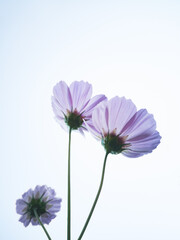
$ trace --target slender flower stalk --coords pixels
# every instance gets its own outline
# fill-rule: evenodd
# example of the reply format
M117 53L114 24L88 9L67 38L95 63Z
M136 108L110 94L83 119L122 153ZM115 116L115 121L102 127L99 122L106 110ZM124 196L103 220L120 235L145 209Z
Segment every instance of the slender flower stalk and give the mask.
M105 155L103 167L101 179L98 191L95 199L89 214L87 219L81 232L78 239L79 240L81 239L87 227L92 215L98 200L102 189L104 179L105 171L106 164L107 160L107 155L108 157L109 152L106 152L106 155Z
M51 240L51 238L47 231L45 227L41 221L39 217L36 209L34 208L33 210L34 214L37 219L39 223L43 229L48 239Z
M102 103L94 109L92 115L92 119L91 124L85 123L87 128L97 139L101 140L101 142L104 147L106 152L100 185L99 189L92 207L78 240L82 240L81 239L84 233L92 215L100 194L102 188L104 177L106 163L107 157L109 153L113 154L117 154L121 153L126 156L135 158L151 152L157 147L160 142L161 136L160 138L159 132L156 131L156 123L152 115L148 113L146 109L142 109L137 111L135 106L132 101L124 98L116 97L108 101Z
M70 175L71 171L70 164L70 156L71 140L71 134L72 130L73 129L69 128L69 139L68 154L68 189L67 204L68 208L67 209L67 240L71 240L71 179Z
M53 89L52 103L52 107L55 115L56 120L58 121L62 128L69 131L69 136L68 159L68 176L67 199L67 240L71 240L71 189L70 166L70 156L71 138L71 134L72 130L79 131L82 135L87 130L85 124L88 120L89 125L91 125L91 121L92 113L95 107L101 102L106 100L106 96L101 94L95 96L91 98L92 92L92 86L88 82L80 81L75 81L71 83L69 87L64 81L61 81L55 85Z

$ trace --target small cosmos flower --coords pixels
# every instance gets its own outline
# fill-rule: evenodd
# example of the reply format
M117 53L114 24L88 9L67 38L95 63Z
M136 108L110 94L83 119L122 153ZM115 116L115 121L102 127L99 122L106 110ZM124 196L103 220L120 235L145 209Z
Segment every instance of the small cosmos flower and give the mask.
M59 211L61 206L61 203L62 199L54 197L56 196L55 191L51 188L44 185L42 186L36 186L34 190L30 189L22 195L22 199L18 199L16 202L16 212L21 215L22 215L19 220L19 221L23 223L26 228L28 226L30 222L34 225L39 225L39 223L36 217L35 216L34 209L35 209L37 213L39 218L43 224L49 224L53 218L54 219L56 217L55 213Z
M160 142L161 137L156 129L156 123L153 117L153 115L148 113L146 109L142 109L137 111L136 107L132 101L127 99L123 97L115 97L110 100L102 103L93 111L92 116L92 122L93 126L87 126L90 132L98 139L100 139L107 153L117 154L121 153L128 157L134 158L139 157L145 154L150 153L157 147Z
M78 130L82 133L83 133L83 129L86 130L86 127L84 121L89 121L89 125L91 121L92 112L93 110L98 104L106 99L105 95L97 95L92 98L91 99L92 93L92 85L87 82L81 81L75 81L71 83L70 87L68 87L66 83L63 81L61 81L55 85L53 89L52 104L52 106L56 119L59 123L63 129L67 130L69 125L69 127L74 130Z

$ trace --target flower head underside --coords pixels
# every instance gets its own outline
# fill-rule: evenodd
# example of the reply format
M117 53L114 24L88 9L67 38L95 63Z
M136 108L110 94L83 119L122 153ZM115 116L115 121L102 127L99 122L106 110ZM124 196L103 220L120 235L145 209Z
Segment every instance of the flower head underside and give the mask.
M75 81L68 87L66 83L64 81L60 81L60 82L56 84L53 90L52 105L53 109L56 119L62 127L66 130L67 130L69 126L70 128L74 130L79 130L82 134L84 129L85 130L86 130L86 126L84 122L87 121L91 122L92 114L92 113L94 109L98 104L106 99L105 95L97 95L92 98L91 99L92 92L92 88L91 84L88 83L83 81Z
M58 198L55 197L55 191L47 186L43 185L44 186L36 186L35 190L30 189L22 195L22 199L18 199L16 202L16 210L18 214L22 215L19 220L19 221L23 223L25 227L29 225L30 221L33 225L38 225L39 223L35 215L35 210L42 223L44 223L49 224L52 219L56 217L55 213L59 211L61 206L61 203L62 199Z
M153 115L148 113L146 109L142 109L137 111L136 107L132 101L127 99L123 97L115 97L99 105L94 111L92 115L92 125L87 125L89 130L97 139L101 139L102 144L105 148L108 153L117 154L121 153L128 157L139 157L150 152L157 147L160 142L161 137L156 129L156 123L153 117Z

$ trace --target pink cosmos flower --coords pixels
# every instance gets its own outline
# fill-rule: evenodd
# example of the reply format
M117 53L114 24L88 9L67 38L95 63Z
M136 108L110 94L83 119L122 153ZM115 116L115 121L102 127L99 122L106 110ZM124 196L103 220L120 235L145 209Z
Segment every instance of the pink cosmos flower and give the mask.
M157 147L160 142L161 137L156 129L156 123L153 117L153 115L148 113L146 109L142 109L137 111L136 107L132 101L127 99L123 97L115 97L110 100L102 103L93 111L92 116L92 126L87 126L90 131L96 138L101 139L102 144L105 148L106 152L116 154L121 153L126 156L132 158L139 157L145 154L150 153Z
M105 95L97 95L92 98L91 99L92 93L92 86L88 82L80 81L75 81L68 87L66 83L63 81L61 81L55 85L53 89L52 104L53 109L56 119L59 123L61 127L67 130L69 125L70 129L76 130L78 129L82 134L84 129L86 131L86 127L85 122L91 122L92 111L98 104L106 99Z

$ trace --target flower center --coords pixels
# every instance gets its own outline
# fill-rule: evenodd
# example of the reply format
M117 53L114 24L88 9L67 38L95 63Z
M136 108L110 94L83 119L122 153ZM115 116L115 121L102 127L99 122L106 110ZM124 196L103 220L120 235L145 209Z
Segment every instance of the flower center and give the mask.
M112 133L113 134L109 134L108 132L107 137L106 135L104 139L103 137L101 142L105 149L108 153L117 154L121 153L124 149L125 151L125 146L129 146L129 144L125 144L125 138L123 137L121 137Z
M67 115L69 116L65 116L65 121L70 128L75 130L82 126L83 120L82 116L76 111L72 112L71 112Z
M35 208L39 217L43 214L46 213L46 202L43 202L40 197L39 199L32 198L31 202L28 205L27 213L28 211L31 217L35 217L34 210Z

